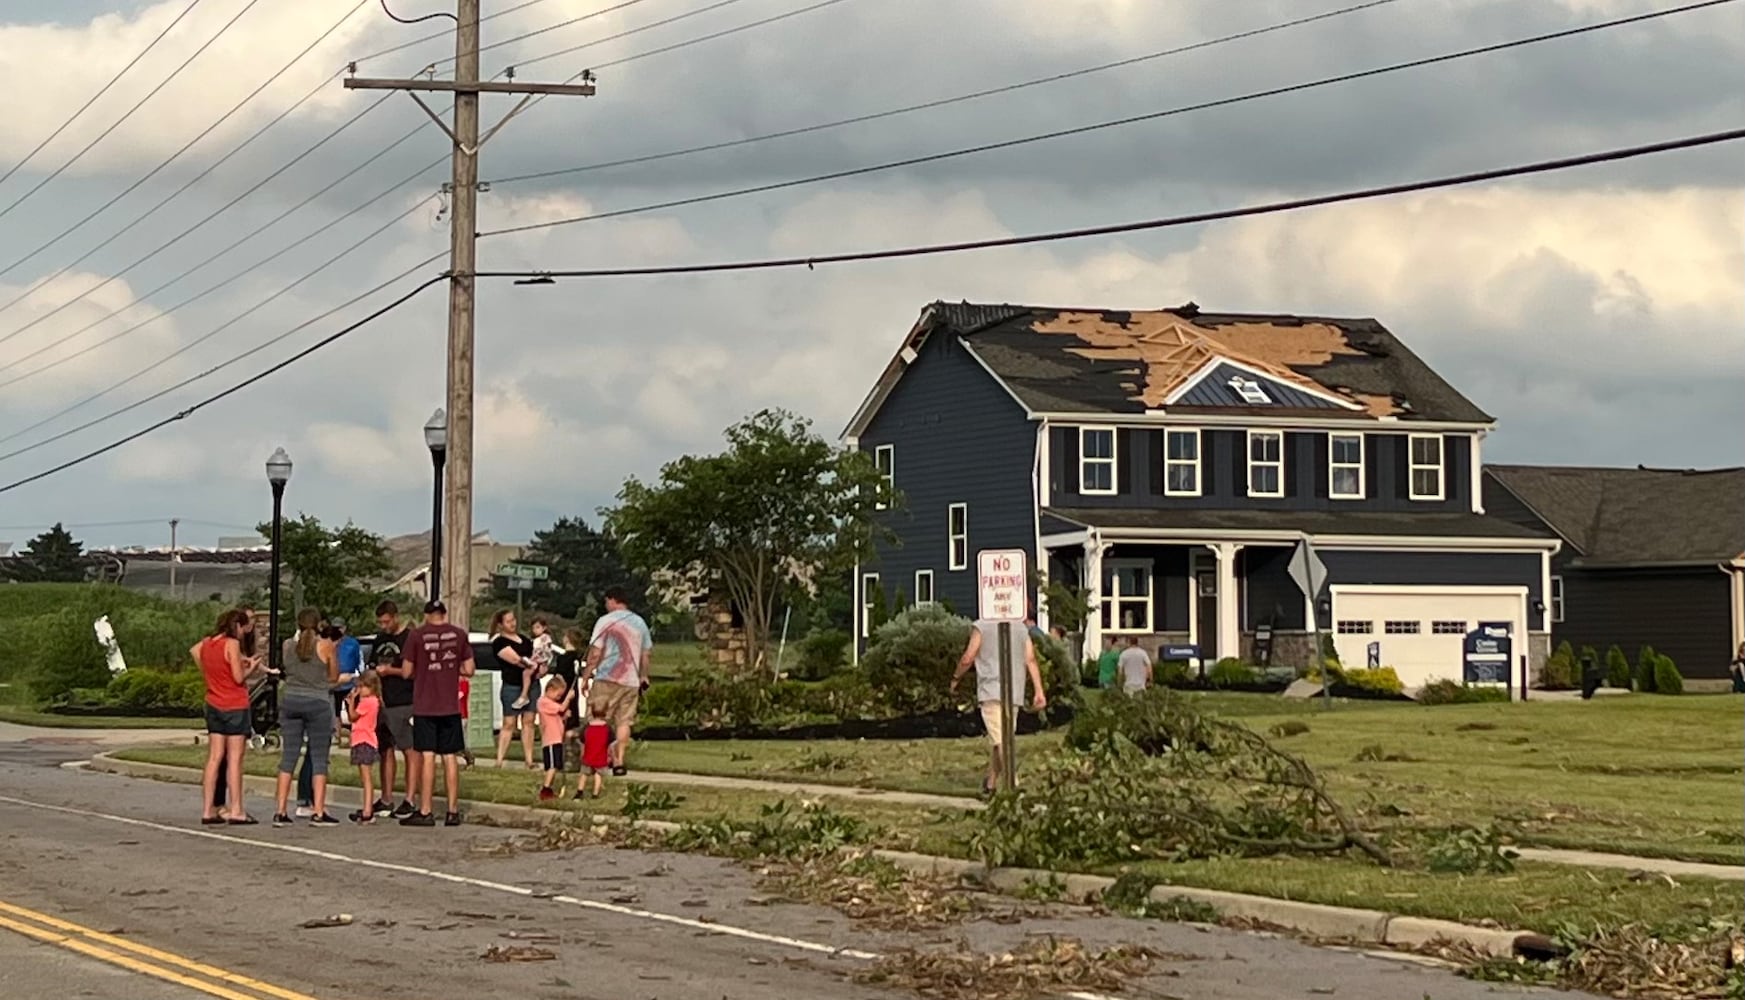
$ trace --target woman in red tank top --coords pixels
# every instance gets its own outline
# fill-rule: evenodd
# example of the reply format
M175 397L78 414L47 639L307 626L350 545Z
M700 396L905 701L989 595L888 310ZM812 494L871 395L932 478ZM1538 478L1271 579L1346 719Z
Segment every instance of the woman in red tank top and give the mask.
M258 822L246 813L242 799L243 759L251 729L248 690L244 682L251 668L241 652L241 637L250 626L248 615L239 609L223 612L211 633L189 650L204 678L206 691L205 712L209 754L202 776L202 825L246 825ZM221 770L227 786L226 811L217 813L213 804Z

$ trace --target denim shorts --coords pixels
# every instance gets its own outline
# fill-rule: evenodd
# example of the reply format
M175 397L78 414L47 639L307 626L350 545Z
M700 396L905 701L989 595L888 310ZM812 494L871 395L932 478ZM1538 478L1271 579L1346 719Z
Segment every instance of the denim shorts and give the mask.
M206 731L209 735L224 736L252 736L251 715L249 709L220 710L208 704L205 708Z

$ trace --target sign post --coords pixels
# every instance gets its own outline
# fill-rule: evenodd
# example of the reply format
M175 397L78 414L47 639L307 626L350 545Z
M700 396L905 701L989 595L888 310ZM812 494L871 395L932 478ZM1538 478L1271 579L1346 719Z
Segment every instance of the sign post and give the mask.
M546 565L511 562L506 562L498 567L497 575L504 578L507 588L516 591L516 608L518 617L522 613L524 592L533 588L534 582L549 579L549 569Z
M1015 727L1017 706L1022 694L1022 679L1015 684L1013 674L1015 649L1012 633L1013 627L1024 619L1028 604L1027 593L1028 586L1027 559L1024 550L985 550L978 553L978 620L998 622L997 639L1001 732L999 736L1000 751L1001 791L1011 791L1015 786Z
M1323 676L1323 705L1331 708L1330 674L1322 654L1320 638L1318 601L1327 579L1326 567L1315 552L1312 544L1306 534L1299 539L1288 566L1288 573L1307 599L1313 644L1312 663Z

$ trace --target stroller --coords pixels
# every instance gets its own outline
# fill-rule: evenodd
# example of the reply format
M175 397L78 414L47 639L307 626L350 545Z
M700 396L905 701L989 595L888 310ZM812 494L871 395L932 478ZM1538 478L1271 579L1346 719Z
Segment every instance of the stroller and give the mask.
M251 747L258 750L270 745L278 746L280 742L279 723L279 699L277 693L278 677L262 674L249 679L250 718L252 734L249 741Z

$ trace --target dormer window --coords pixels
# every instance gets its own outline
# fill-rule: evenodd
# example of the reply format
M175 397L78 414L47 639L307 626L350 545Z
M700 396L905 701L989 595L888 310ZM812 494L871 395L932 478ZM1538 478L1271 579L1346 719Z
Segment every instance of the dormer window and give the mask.
M1228 384L1242 402L1251 405L1270 405L1272 401L1256 380L1233 375Z

